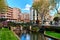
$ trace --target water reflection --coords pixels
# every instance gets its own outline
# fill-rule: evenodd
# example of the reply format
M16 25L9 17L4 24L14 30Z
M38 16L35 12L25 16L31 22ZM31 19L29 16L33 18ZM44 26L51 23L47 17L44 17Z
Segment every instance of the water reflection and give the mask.
M45 37L45 40L59 40L57 39L47 37Z
M20 40L55 40L50 38L44 37L44 35L40 33L35 33L29 32L31 33L22 33L20 37Z
M22 34L20 39L22 40L26 40L26 34Z
M53 40L55 39L48 38L48 40Z
M21 37L19 38L22 40L30 40L30 34L26 33L22 33Z

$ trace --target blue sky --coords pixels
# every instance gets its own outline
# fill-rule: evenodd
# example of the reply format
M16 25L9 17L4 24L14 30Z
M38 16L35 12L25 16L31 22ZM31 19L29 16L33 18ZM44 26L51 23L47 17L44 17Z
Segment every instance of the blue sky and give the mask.
M7 2L8 6L13 7L15 7L21 9L22 12L28 12L29 14L30 10L31 5L32 7L33 0L7 0Z

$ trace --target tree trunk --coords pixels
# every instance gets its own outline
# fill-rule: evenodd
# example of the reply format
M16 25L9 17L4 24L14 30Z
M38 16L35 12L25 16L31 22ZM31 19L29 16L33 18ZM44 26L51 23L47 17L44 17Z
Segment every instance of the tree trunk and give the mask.
M36 24L39 24L38 13L39 13L37 9L36 12L37 10L37 17Z
M43 15L45 14L41 14L41 25L43 25L44 16Z
M35 10L33 10L33 25L35 22Z

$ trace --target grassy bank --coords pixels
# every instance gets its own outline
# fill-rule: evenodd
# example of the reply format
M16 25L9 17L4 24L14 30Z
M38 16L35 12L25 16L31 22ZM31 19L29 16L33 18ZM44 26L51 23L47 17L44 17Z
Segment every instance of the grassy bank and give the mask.
M18 39L13 33L13 32L6 28L2 28L4 29L0 29L0 40L18 40Z
M49 36L53 38L60 39L60 33L53 32L49 31L47 31L46 30L45 35Z

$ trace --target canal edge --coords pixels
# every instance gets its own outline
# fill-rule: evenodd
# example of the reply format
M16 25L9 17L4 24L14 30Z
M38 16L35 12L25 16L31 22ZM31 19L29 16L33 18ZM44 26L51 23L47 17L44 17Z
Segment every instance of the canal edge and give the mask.
M60 38L56 38L52 36L45 34L44 35L44 36L56 39L60 40Z
M16 33L12 30L11 30L13 33L18 39L19 40L20 40L20 39L17 34L14 34Z

